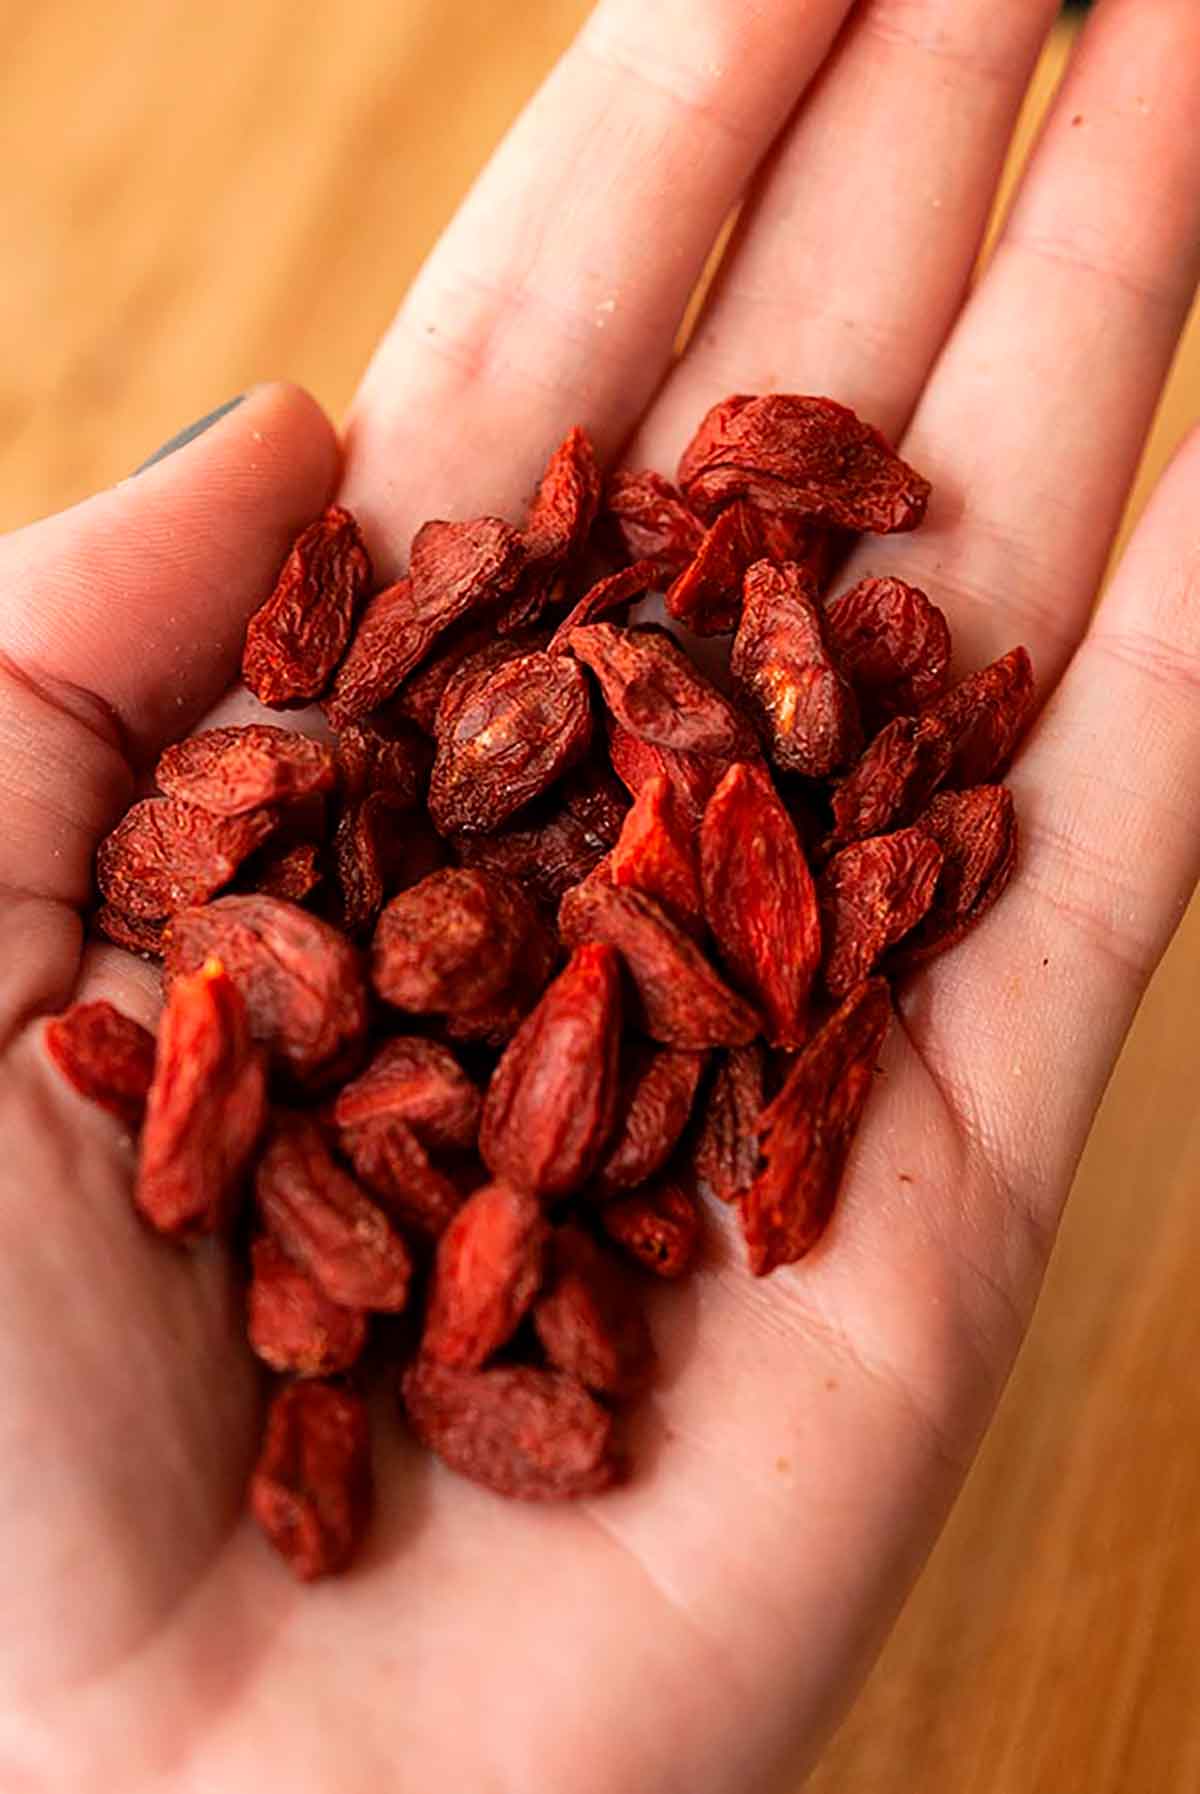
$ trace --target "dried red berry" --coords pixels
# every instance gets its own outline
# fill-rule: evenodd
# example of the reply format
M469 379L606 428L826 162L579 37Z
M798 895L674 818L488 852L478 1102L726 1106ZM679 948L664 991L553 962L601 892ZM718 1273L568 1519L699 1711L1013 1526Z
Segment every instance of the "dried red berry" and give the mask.
M300 1113L277 1114L256 1175L256 1200L264 1228L293 1262L307 1272L329 1299L345 1307L387 1311L402 1310L407 1299L412 1266L407 1249L378 1205L334 1162L318 1125Z
M617 1480L619 1467L610 1448L611 1418L572 1377L523 1365L475 1371L460 1371L421 1357L403 1378L403 1401L412 1430L450 1469L500 1494L530 1500L562 1499L598 1493Z
M609 1146L593 1180L593 1193L604 1198L645 1183L666 1164L685 1129L707 1055L660 1047L634 1040L623 1052L616 1121Z
M551 1364L589 1388L611 1396L631 1396L644 1385L654 1365L653 1346L637 1294L612 1258L578 1227L569 1225L555 1229L552 1242L552 1273L548 1288L534 1307L534 1327Z
M573 947L588 942L607 942L621 954L636 990L635 1018L652 1040L698 1052L712 1046L742 1044L754 1038L760 1027L755 1012L720 980L689 936L654 902L633 891L617 889L593 878L567 893L560 908L559 923L562 940Z
M541 1282L548 1228L535 1197L502 1183L491 1183L476 1191L456 1214L439 1241L430 1291L421 1352L441 1363L464 1369L477 1369L511 1337L533 1301Z
M307 1581L344 1570L355 1555L369 1520L372 1498L368 1417L364 1399L346 1388L314 1381L291 1384L276 1393L269 1409L264 1444L250 1484L250 1509L268 1540L298 1578Z
M774 763L784 770L819 779L853 759L861 744L861 731L854 692L836 666L827 643L814 584L794 565L757 561L746 574L744 608L733 647L731 665L736 689L757 725Z
M155 1038L149 1031L106 1001L78 1003L48 1022L44 1036L48 1053L62 1074L83 1097L114 1114L129 1130L136 1130L142 1119L154 1072Z
M455 843L456 856L462 864L479 867L501 878L515 880L532 898L554 910L567 890L590 875L615 842L628 807L624 794L611 775L586 763L557 785L546 803L521 822L489 836L461 836Z
M740 499L719 514L709 527L691 562L679 573L665 595L666 610L696 634L704 636L731 633L737 628L742 606L743 577L747 569L764 554L762 535L753 507Z
M212 1232L229 1220L266 1118L266 1082L262 1052L252 1041L244 998L218 961L213 960L190 976L178 978L170 991L159 1029L154 1076L147 1102L135 1192L136 1207L155 1229L177 1237Z
M877 734L853 769L834 790L832 804L835 826L832 841L836 844L880 834L912 822L946 776L952 750L952 738L934 712L918 717L897 717Z
M334 1106L334 1118L339 1128L353 1127L381 1116L393 1117L408 1124L428 1146L465 1149L474 1145L478 1133L481 1104L480 1094L448 1048L438 1042L419 1037L400 1036L385 1042L364 1071L338 1093Z
M433 735L435 720L443 694L458 672L486 651L499 651L502 659L523 651L520 645L511 641L496 642L493 622L468 622L446 632L424 664L407 679L395 699L392 712L414 723L427 735Z
M353 1167L356 1176L387 1213L407 1232L428 1239L437 1239L461 1206L465 1195L455 1180L433 1164L427 1151L410 1126L392 1115L378 1115L342 1130L340 1146Z
M640 561L593 583L558 626L549 644L549 652L559 654L568 648L570 635L573 629L592 623L626 608L656 586L658 569L653 561Z
M737 394L710 408L680 461L678 477L684 500L706 520L736 498L747 497L763 512L813 519L845 529L882 533L913 529L923 520L931 486L896 454L878 430L859 420L851 410L828 399L777 393L756 398Z
M597 675L609 711L623 727L658 747L719 757L735 756L745 749L748 735L746 724L724 697L697 670L671 638L659 630L632 631L601 623L572 630L568 639L571 652Z
M170 927L164 971L167 986L216 954L245 999L253 1037L267 1047L272 1057L302 1081L317 1079L363 1037L367 1023L366 994L359 958L350 943L332 927L294 905L263 895L229 896L176 916Z
M274 591L247 624L242 669L245 685L263 703L277 709L321 697L344 653L358 607L371 582L371 562L359 528L351 513L335 504L301 533L285 562Z
M606 515L613 520L630 561L648 560L655 563L659 576L671 577L685 569L699 548L704 534L703 526L683 502L676 488L658 473L648 471L615 473L610 480L606 496Z
M385 796L396 811L408 810L422 801L430 762L428 743L413 730L402 724L394 726L387 732L365 723L347 724L339 733L336 742L336 772L341 795L346 802L360 801L373 796Z
M818 1241L832 1217L846 1162L870 1088L892 1013L886 982L876 977L859 985L796 1057L783 1088L759 1119L765 1165L742 1199L742 1219L753 1273L760 1276L804 1256Z
M276 824L276 812L268 809L225 818L174 799L150 798L135 804L100 845L97 854L98 887L111 906L135 918L158 919L207 900L232 880L242 862L265 840Z
M824 612L826 635L836 663L854 689L873 728L897 715L914 713L943 693L949 676L950 636L945 616L922 591L897 578L866 578L830 604Z
M642 1267L665 1279L680 1278L691 1266L699 1236L699 1214L694 1197L682 1182L668 1174L616 1200L604 1203L597 1216L607 1236Z
M522 536L526 564L513 598L498 618L497 626L502 634L509 634L537 620L548 599L553 583L565 565L585 544L595 516L600 493L601 479L593 447L585 430L574 426L550 459L530 508Z
M635 799L649 779L660 776L667 779L685 816L697 825L710 796L734 759L670 750L646 742L611 718L609 729L609 751L613 770ZM747 728L747 743L752 740L752 732Z
M700 834L700 858L705 914L725 966L763 1013L768 1037L776 1046L795 1047L805 1038L809 994L821 957L820 919L812 877L792 821L763 770L740 764L731 768L707 806Z
M696 939L703 938L704 916L694 824L667 777L660 774L647 779L627 815L608 864L613 885L634 889L655 900Z
M320 849L314 842L270 842L244 866L239 884L250 893L300 905L317 889L323 878ZM166 950L164 941L159 951Z
M444 834L492 831L541 794L586 754L592 731L592 712L587 682L579 666L569 658L534 652L510 661L480 685L473 686L465 702L452 703L447 720L447 704L455 689L451 686L443 698L436 725L438 747L431 777L428 804L435 824Z
M479 869L447 868L434 873L392 900L383 912L374 940L371 977L379 994L396 1007L413 1013L444 1013L462 1017L490 1005L520 1003L530 1008L547 980L556 955L553 938L530 901L519 889Z
M754 1180L759 1158L758 1120L765 1101L765 1066L763 1048L756 1043L722 1053L701 1108L701 1119L692 1150L692 1165L699 1180L720 1200L728 1203L743 1194Z
M331 1301L312 1278L291 1261L275 1241L263 1235L252 1246L253 1275L247 1292L247 1322L249 1342L256 1355L277 1371L307 1377L331 1375L350 1368L360 1356L366 1340L367 1318L363 1310L343 1307Z
M831 859L817 882L826 952L823 973L826 990L838 1002L874 970L884 952L911 931L931 907L942 863L942 852L935 839L921 825L850 844Z
M386 895L389 882L387 869L388 849L397 827L395 809L384 793L375 793L346 807L339 818L332 845L332 857L340 904L339 921L343 933L360 940L374 927Z
M168 797L197 806L219 816L238 816L274 803L302 798L331 788L334 780L333 751L324 743L272 725L252 724L211 729L168 747L159 758L155 776L159 787Z
M1019 647L955 685L925 713L945 725L953 744L946 784L961 788L985 784L1004 768L1031 715L1035 697L1031 660L1026 649Z
M484 517L464 522L433 521L424 525L412 542L409 576L371 599L323 708L336 728L363 718L392 697L409 674L426 660L441 636L455 624L493 609L512 589L525 563L521 538L499 518Z
M943 856L933 901L924 919L890 959L888 969L897 972L909 970L956 943L987 911L1005 889L1016 864L1017 829L1011 793L1004 787L994 785L937 795L916 826L936 843Z
M619 963L616 953L605 945L581 945L514 1037L495 1071L485 1099L479 1141L480 1153L495 1176L546 1201L566 1195L586 1181L602 1153L613 1127L618 1089L618 1060L621 1019Z
M132 916L110 904L102 904L93 918L96 931L113 944L144 957L159 958L164 953L167 918L143 918Z

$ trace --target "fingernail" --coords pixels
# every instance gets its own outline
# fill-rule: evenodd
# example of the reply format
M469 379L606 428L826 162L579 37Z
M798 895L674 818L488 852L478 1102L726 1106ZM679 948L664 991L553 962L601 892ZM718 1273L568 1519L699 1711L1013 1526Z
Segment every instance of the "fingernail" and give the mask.
M159 447L150 457L134 470L134 477L187 445L207 430L243 401L245 394L239 394L197 421L184 428Z

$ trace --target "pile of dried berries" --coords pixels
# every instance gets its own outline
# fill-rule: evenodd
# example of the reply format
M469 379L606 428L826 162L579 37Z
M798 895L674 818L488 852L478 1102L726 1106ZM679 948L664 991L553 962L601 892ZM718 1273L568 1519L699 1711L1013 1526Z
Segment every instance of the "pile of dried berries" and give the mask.
M895 578L869 578L827 603L823 594L852 534L915 528L930 490L871 427L828 399L731 397L711 409L681 460L677 487L654 473L617 473L605 492L588 438L575 428L552 458L522 531L495 517L424 525L403 578L371 596L371 562L354 518L335 505L303 532L245 637L244 682L264 704L285 710L319 700L330 728L311 737L264 724L214 729L168 748L156 769L160 794L136 803L99 849L100 932L163 963L166 1004L157 1039L103 1002L79 1006L49 1024L48 1049L73 1085L141 1133L135 1204L152 1228L181 1241L220 1229L247 1243L249 1344L280 1376L250 1494L256 1519L299 1577L316 1577L350 1562L371 1506L366 1409L352 1372L367 1347L402 1363L402 1402L412 1431L448 1465L499 1493L533 1499L594 1493L617 1479L612 1404L643 1387L653 1360L634 1276L620 1261L675 1278L694 1260L703 1192L736 1204L757 1275L808 1253L827 1225L891 1015L888 982L958 939L995 901L1012 872L1016 835L1010 794L997 783L1033 703L1029 658L1021 648L951 688L946 618L922 592ZM685 635L733 635L726 690L706 678L666 627L627 621L629 606L654 591Z

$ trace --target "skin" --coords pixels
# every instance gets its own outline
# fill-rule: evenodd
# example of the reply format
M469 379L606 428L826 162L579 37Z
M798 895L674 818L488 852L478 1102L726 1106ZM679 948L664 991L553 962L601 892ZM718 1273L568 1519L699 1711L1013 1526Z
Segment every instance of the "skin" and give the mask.
M1200 849L1200 439L1185 443L1093 614L1101 572L1196 277L1200 141L1192 125L1200 36L1195 0L1100 0L989 270L966 296L978 235L1051 0L873 0L844 27L846 0L605 0L470 195L379 348L350 415L344 475L331 426L301 393L261 388L202 437L139 478L0 542L0 877L3 1073L0 1079L0 1528L6 1619L0 1651L0 1782L7 1794L152 1789L358 1794L377 1789L725 1794L793 1787L858 1684L933 1541L993 1409L1031 1312L1074 1165L1135 1007L1193 889ZM47 1068L37 1018L79 995L105 994L150 1018L153 979L114 950L80 952L91 855L159 745L198 723L231 683L241 628L297 530L340 485L386 564L426 515L519 510L550 446L581 418L609 453L668 469L700 411L728 390L831 391L880 423L937 485L928 529L861 558L924 585L948 608L963 669L1025 640L1046 706L1012 773L1025 849L1015 884L978 932L907 988L835 1225L808 1262L756 1284L718 1215L708 1263L683 1290L657 1292L652 1318L664 1373L636 1425L640 1474L626 1490L574 1509L541 1511L500 1503L412 1452L380 1401L381 1516L360 1569L339 1585L297 1589L240 1514L259 1401L220 1249L182 1255L146 1236L129 1211L130 1147L111 1118L82 1104ZM748 188L733 256L684 359L669 352L680 309L728 206Z

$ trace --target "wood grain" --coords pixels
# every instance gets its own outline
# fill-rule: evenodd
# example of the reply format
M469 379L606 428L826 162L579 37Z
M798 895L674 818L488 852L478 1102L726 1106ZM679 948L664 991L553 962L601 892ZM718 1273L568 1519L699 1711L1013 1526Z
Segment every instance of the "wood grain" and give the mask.
M582 0L366 0L311 16L280 0L110 0L104 8L51 0L35 8L0 0L0 144L5 172L0 219L0 527L15 525L121 477L178 428L254 380L280 372L307 384L337 414L400 292L489 149L585 12ZM1192 1267L1200 1263L1200 1125L1194 1106L1195 1016L1200 1009L1200 914L1190 914L1144 1007L1093 1134L1035 1326L994 1428L948 1531L864 1695L810 1786L824 1794L1147 1794L1200 1788L1200 1575L1200 1313ZM1140 493L1196 412L1200 386L1200 332L1193 326L1159 421ZM1021 134L1024 143L1066 54L1061 34L1042 67Z

